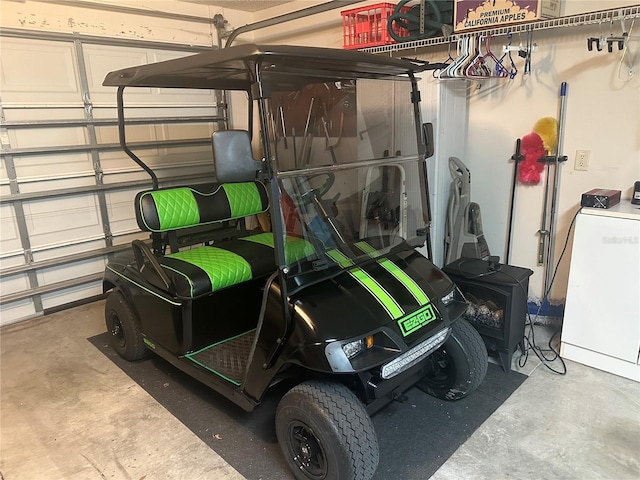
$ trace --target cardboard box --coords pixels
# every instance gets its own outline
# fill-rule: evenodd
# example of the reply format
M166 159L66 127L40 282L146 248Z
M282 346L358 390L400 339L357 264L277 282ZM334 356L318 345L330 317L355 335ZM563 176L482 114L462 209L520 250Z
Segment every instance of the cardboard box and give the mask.
M454 11L454 31L459 32L495 28L512 24L538 20L548 18L554 18L560 16L560 0L455 0Z

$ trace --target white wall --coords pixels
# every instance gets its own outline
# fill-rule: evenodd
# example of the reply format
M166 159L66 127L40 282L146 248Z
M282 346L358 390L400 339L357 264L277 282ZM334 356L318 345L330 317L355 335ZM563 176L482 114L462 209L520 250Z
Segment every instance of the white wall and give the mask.
M558 259L572 218L579 205L581 193L596 187L619 189L628 199L634 180L640 180L640 41L630 42L630 51L636 76L629 77L625 68L618 74L621 53L588 52L587 37L610 33L610 24L599 27L578 27L534 32L533 40L540 49L532 56L532 74L527 76L520 74L514 79L487 80L469 84L470 108L466 163L472 171L472 200L481 204L484 232L493 254L504 255L507 228L510 187L513 166L510 160L517 139L531 132L538 118L558 115L560 82L568 82L568 87L564 144L561 152L570 158L562 167L554 260ZM535 270L530 282L530 296L539 297L543 289L543 268L537 266L537 251L544 183L536 186L518 186L511 263ZM340 10L314 15L313 20L299 20L256 32L256 41L336 47L341 47L342 33ZM631 5L638 3L626 0L610 0L603 2L564 0L563 15ZM551 300L562 301L566 293L571 241L561 265L550 296ZM432 47L398 54L417 56L435 62L446 60L447 47ZM573 171L575 150L591 150L589 171ZM493 49L498 55L507 38L494 38ZM516 56L517 67L522 73L524 61ZM640 35L640 20L633 31L636 38ZM525 38L515 37L514 43L526 42ZM618 24L613 26L615 35L621 32ZM309 2L295 2L301 6ZM275 13L271 9L262 13Z

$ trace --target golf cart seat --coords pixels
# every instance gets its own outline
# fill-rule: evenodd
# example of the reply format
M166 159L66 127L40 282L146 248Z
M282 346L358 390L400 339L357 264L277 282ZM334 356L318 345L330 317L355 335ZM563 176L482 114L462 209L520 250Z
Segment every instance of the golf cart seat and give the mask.
M200 188L190 187L167 188L140 192L135 199L137 223L142 230L157 234L170 233L180 230L236 220L264 212L269 208L269 201L265 185L255 179L260 164L252 159L248 134L242 131L221 131L214 134L213 141L218 183ZM156 257L143 242L134 241L133 245L139 269L149 282L181 298L197 298L246 281L271 274L276 269L273 236L270 232L248 232L239 230L237 235L225 240L209 242ZM297 261L313 252L311 245L303 239L291 238L287 240L286 256L288 261ZM234 165L228 166L233 159Z

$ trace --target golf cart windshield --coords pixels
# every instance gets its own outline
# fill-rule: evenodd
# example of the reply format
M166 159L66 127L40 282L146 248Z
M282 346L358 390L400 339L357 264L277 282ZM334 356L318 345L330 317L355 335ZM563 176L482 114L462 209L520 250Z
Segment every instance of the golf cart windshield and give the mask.
M271 224L274 234L258 237L276 249L276 260L290 292L338 273L345 267L366 262L391 250L411 249L424 244L428 217L423 153L419 154L419 116L416 110L417 91L412 87L413 75L425 69L424 65L394 58L353 51L280 45L270 46L248 44L110 72L103 85L118 87L120 131L124 133L123 92L126 87L177 88L203 88L242 91L247 93L250 136L257 141L259 130L262 150L256 157L265 156L260 180L269 185ZM157 183L153 172L128 149L128 154L148 172Z
M424 171L419 157L413 106L410 100L411 84L408 78L398 77L394 79L363 79L327 82L313 82L291 90L274 93L268 101L269 123L269 143L280 191L280 204L286 236L284 240L289 288L293 290L340 272L344 268L370 261L392 250L410 249L424 244L426 221L423 193ZM302 247L306 254L302 260L299 251Z

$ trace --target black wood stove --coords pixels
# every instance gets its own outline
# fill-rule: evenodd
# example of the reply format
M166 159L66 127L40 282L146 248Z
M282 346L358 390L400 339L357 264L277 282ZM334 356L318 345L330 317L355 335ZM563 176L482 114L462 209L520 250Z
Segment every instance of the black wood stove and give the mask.
M517 346L524 348L524 333L526 318L529 277L533 274L533 270L472 258L461 258L444 267L443 271L457 284L469 303L467 310L464 316L476 329L482 337L490 354L498 356L505 372L510 372L512 356Z

